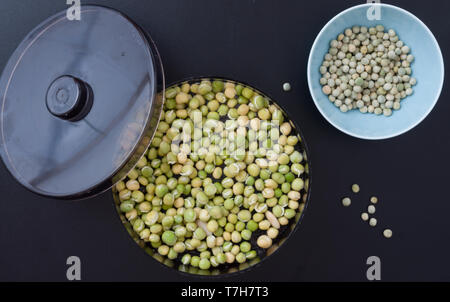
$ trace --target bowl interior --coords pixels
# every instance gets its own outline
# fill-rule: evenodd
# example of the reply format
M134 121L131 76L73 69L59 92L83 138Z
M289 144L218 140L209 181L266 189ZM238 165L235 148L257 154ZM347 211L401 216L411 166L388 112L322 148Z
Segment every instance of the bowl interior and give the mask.
M367 11L373 4L365 4L348 9L335 17L322 29L315 42L311 51L308 66L308 80L311 94L318 109L327 120L338 129L352 136L367 139L383 139L393 137L408 131L417 125L430 113L438 99L443 85L444 73L443 59L438 43L429 29L417 18L409 12L394 6L381 4L381 20L368 21ZM418 80L412 95L402 100L402 108L394 112L391 117L379 116L372 114L362 114L358 111L343 113L329 101L327 97L322 91L322 87L319 82L321 75L319 70L325 55L329 49L329 43L347 28L357 25L371 27L380 24L385 26L386 30L391 28L395 30L402 41L411 48L411 52L416 58L412 65L413 76Z
M179 86L186 83L192 84L199 83L203 80L220 80L226 82L243 85L250 88L268 100L270 104L274 106L283 113L285 120L290 122L293 130L291 134L299 137L299 144L296 145L295 150L301 152L304 158L303 164L305 169L304 173L299 177L303 179L305 186L301 191L300 207L295 217L289 220L289 224L282 226L279 230L279 235L274 239L271 247L267 249L258 248L256 244L256 238L266 232L259 230L255 231L249 241L257 252L257 257L240 264L236 262L229 264L223 264L216 267L211 266L209 270L204 270L188 265L181 264L181 254L175 259L169 259L159 254L156 248L147 241L142 240L134 230L131 224L122 212L120 208L120 201L117 190L113 186L113 196L118 213L121 220L131 237L146 253L165 266L177 270L182 273L207 276L219 276L236 273L252 268L261 263L276 252L283 244L298 228L309 203L311 186L311 170L309 156L309 151L300 128L294 119L293 121L282 107L267 95L254 87L245 83L223 78L213 77L200 77L181 81L171 84L168 88ZM192 255L199 255L198 251L186 251Z

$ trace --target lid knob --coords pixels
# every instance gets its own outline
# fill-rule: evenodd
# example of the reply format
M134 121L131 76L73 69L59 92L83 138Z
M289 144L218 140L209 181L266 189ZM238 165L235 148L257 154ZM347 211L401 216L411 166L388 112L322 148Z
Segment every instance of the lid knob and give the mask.
M88 84L75 77L66 75L58 78L49 86L46 98L46 104L49 111L52 115L65 120L74 121L78 121L84 118L89 112L92 106L93 96L92 90Z

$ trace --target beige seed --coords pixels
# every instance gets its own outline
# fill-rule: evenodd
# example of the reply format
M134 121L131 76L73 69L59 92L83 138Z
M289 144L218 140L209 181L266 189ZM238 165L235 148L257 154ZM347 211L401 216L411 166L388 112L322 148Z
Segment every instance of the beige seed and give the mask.
M368 212L369 214L373 214L377 211L376 210L375 206L371 205L368 207Z
M363 213L362 212L361 217L363 221L368 221L369 219L369 217L368 213Z
M129 180L128 182L127 180L126 186L128 190L133 191L138 190L140 186L139 182L135 180Z
M389 238L388 239L392 237L393 233L392 230L388 229L384 230L383 234L385 238Z
M261 235L257 240L257 245L262 248L265 249L269 248L272 244L272 240L269 236L265 235Z
M184 92L181 92L177 94L176 99L176 103L179 104L184 104L188 102L189 100L189 96L188 94Z
M297 201L301 198L301 194L299 192L295 191L290 191L288 194L289 199L296 201Z
M373 227L375 227L377 224L377 219L373 218L371 218L369 222L369 225Z
M374 196L370 198L370 202L373 204L377 204L378 202L378 198Z
M332 90L330 86L327 85L322 88L324 94L325 93L326 95L330 95Z
M281 226L282 225L287 225L289 224L289 220L285 217L280 217L278 220Z
M292 128L290 124L286 122L287 123L283 123L280 127L280 130L283 135L288 136L291 132Z
M232 99L235 97L236 93L236 92L235 88L231 87L227 87L229 88L226 88L224 93L227 98Z
M275 239L278 236L279 232L277 228L269 228L271 229L267 230L267 234L271 239Z
M347 197L342 199L342 203L344 207L349 207L351 204L351 199Z
M355 193L359 193L360 189L359 185L357 184L353 184L352 187L352 191Z
M278 229L280 228L280 224L278 220L275 216L274 214L269 211L268 210L265 214L267 219L274 228Z

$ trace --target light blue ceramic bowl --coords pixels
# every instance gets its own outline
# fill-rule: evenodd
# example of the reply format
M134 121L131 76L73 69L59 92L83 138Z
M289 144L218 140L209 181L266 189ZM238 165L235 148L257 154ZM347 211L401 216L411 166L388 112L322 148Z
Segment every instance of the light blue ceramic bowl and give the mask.
M317 107L326 120L338 129L347 134L358 138L374 140L391 138L402 134L412 129L425 119L435 105L440 95L444 79L444 65L441 50L434 36L424 23L412 14L400 8L385 4L379 4L381 9L381 20L369 21L367 17L367 10L374 4L364 4L347 9L328 22L319 34L314 43L310 54L307 73L310 92ZM399 111L395 111L391 117L379 116L372 114L363 114L356 110L347 113L343 113L329 101L327 97L322 91L322 87L319 82L321 76L319 72L324 56L329 51L329 43L347 28L357 25L371 27L381 23L387 29L393 28L405 44L409 46L416 59L412 65L413 77L417 78L417 84L414 88L414 94L402 100L402 107Z

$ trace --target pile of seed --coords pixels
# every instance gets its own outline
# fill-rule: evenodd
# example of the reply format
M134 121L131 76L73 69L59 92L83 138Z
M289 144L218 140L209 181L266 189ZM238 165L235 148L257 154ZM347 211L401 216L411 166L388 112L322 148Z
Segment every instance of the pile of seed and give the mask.
M306 155L302 149L299 137L292 125L279 108L253 89L236 83L204 80L200 82L172 87L167 90L164 111L156 133L148 150L125 180L119 182L115 188L119 207L137 235L160 255L201 270L232 264L241 264L263 255L299 216L303 209L306 195L305 186Z
M321 77L320 82L324 94L326 94L331 102L343 112L347 112L356 109L363 113L369 113L380 115L391 116L393 111L401 109L401 101L413 93L413 87L418 82L412 76L411 64L415 58L410 52L410 48L401 41L394 30L390 29L386 32L382 24L371 28L356 26L347 29L331 42L329 51L326 55L320 69Z
M376 227L378 222L376 218L374 217L370 217L370 216L375 214L376 210L375 206L378 202L378 198L376 196L372 196L370 199L370 204L367 209L367 212L363 212L361 215L361 219L366 222L368 221L369 225L372 227ZM348 197L346 197L342 199L342 205L345 207L349 207L351 204L351 199ZM383 232L384 237L388 239L392 237L393 233L391 229L385 229ZM360 192L360 188L358 184L353 184L351 188L352 192L356 194Z

